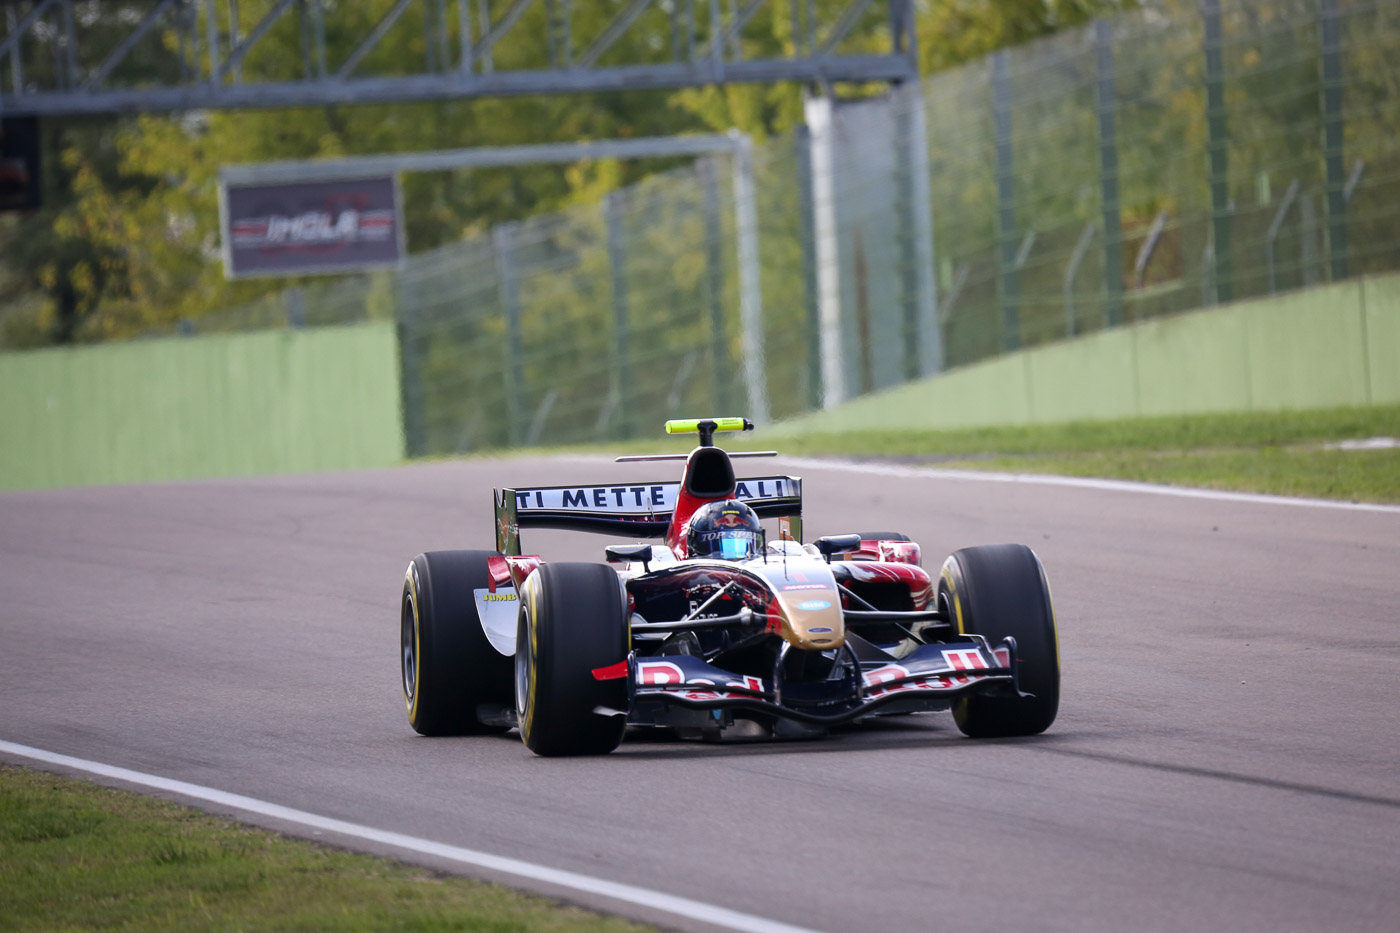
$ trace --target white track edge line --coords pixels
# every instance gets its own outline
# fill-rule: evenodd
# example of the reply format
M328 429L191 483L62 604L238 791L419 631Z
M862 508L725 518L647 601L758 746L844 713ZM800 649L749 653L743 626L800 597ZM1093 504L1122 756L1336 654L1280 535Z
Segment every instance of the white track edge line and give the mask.
M917 478L921 477L989 482L1020 483L1126 492L1210 500L1315 508L1400 514L1400 506L1387 504L1358 502L1175 486L1134 481L1057 475L945 469L933 467L911 467L837 459L785 457L781 459L800 467L815 469L837 469L870 474Z
M668 894L523 861L339 820L220 790L0 740L0 752L116 780L283 821L511 875L654 909L673 915L747 933L811 933L815 931Z
M807 469L820 469L906 478L925 478L997 483L1012 483L1055 486L1221 501L1394 514L1400 514L1400 506L1395 505L1229 491L1131 481L1059 475L948 469L933 467L911 466L836 458L818 458L780 455L776 461ZM559 458L587 462L613 462L611 457L583 455L564 455Z

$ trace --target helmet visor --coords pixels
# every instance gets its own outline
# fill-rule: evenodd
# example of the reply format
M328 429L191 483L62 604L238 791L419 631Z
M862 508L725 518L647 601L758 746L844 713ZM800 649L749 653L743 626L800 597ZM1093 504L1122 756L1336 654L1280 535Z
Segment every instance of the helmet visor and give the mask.
M722 537L719 542L719 557L730 560L746 558L752 556L756 549L753 535L746 533Z

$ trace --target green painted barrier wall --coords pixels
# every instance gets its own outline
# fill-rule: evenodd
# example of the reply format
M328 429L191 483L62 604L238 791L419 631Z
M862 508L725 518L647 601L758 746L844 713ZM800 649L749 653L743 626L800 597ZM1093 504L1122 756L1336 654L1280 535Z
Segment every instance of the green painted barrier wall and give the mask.
M1155 320L992 359L774 425L769 434L911 427L956 428L1215 412L1318 408L1400 403L1400 275L1358 280Z
M152 481L383 466L403 459L397 340L392 321L343 327L268 331L0 354L0 487L8 489Z

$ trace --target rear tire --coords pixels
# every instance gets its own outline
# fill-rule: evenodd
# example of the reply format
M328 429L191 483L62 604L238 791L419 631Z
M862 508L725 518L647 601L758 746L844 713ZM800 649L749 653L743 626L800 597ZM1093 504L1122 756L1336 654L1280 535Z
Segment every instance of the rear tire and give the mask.
M1034 735L1045 731L1055 720L1058 708L1060 679L1057 638L1051 596L1043 568L1033 551L1022 545L1008 544L967 548L956 551L944 562L938 588L939 607L949 613L959 633L983 635L994 647L1007 636L1015 637L1017 678L1020 690L1033 696L966 696L954 702L953 715L960 730L971 738Z
M492 647L484 633L475 603L474 590L489 586L488 559L498 555L490 551L453 550L429 552L416 556L406 572L401 599L401 662L403 690L411 727L424 736L502 733L505 727L484 725L477 717L477 706L496 702L504 706L511 702L512 660Z
M522 586L515 666L516 707L522 741L540 756L607 754L620 744L627 724L628 678L599 681L592 671L626 661L631 644L624 590L616 572L606 565L583 563L553 563L541 565Z

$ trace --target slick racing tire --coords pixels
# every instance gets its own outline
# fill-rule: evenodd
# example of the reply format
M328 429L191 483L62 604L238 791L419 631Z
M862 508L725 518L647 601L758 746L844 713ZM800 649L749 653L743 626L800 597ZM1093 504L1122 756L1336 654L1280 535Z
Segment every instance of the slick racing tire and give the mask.
M476 717L479 704L495 704L508 708L511 701L512 659L499 653L486 638L475 603L474 590L489 586L488 559L497 555L489 551L454 550L429 552L415 556L406 573L401 600L401 639L402 685L410 723L416 732L428 736L500 733L507 727L485 725Z
M994 647L1008 636L1015 637L1017 684L1024 697L973 695L956 700L952 709L956 724L965 735L977 738L1034 735L1045 731L1055 720L1059 702L1060 676L1057 639L1051 597L1044 571L1035 553L1023 545L1007 544L966 548L954 552L943 565L938 588L939 608L949 613L958 633L983 635Z
M529 576L522 587L515 662L516 709L521 737L527 747L540 756L607 754L620 744L626 726L628 702L628 678L597 680L592 671L626 661L631 643L624 590L616 572L606 565L586 563L547 563Z

